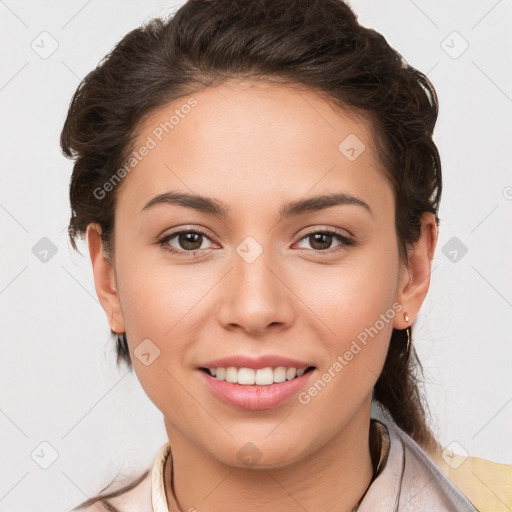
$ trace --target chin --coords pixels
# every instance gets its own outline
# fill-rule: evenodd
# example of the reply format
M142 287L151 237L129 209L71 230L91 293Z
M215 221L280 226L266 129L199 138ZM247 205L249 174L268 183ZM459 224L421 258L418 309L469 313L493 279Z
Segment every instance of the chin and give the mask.
M296 440L290 434L288 430L283 438L268 439L268 430L258 435L246 435L234 438L227 441L228 446L221 446L217 443L210 452L217 460L221 461L227 465L239 468L269 470L282 468L298 462L305 456L304 449L304 437L297 432Z

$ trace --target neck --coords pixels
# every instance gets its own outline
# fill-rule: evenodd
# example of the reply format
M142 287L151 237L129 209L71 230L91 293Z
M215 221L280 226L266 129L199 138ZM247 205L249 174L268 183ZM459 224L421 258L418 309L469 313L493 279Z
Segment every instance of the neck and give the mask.
M250 469L228 465L214 458L188 439L166 422L166 428L172 448L172 478L170 464L166 464L164 479L168 498L169 512L185 512L197 510L204 512L233 512L241 510L252 512L264 510L279 510L319 512L351 512L369 486L373 473L373 468L369 444L370 406L365 404L347 424L321 447L295 463L274 469Z

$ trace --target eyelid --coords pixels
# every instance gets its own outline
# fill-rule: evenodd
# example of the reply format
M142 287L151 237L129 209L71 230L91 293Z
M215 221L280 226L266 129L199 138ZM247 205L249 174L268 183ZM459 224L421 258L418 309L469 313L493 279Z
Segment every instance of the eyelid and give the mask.
M355 237L347 230L342 230L338 228L333 228L325 226L326 227L314 227L314 225L311 229L307 228L308 230L300 236L300 240L305 237L313 234L320 233L326 233L339 235L345 238L349 239L353 239Z
M196 232L202 234L211 240L212 237L207 229L200 226L185 225L174 229L169 232L164 231L165 235L163 234L158 236L156 240L159 240L177 235L183 233Z

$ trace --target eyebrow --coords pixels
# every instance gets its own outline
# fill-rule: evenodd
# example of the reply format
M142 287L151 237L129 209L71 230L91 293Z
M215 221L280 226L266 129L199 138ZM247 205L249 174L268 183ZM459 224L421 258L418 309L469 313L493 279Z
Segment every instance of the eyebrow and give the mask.
M363 207L373 216L373 212L368 204L362 200L346 193L330 193L332 194L321 195L289 202L283 205L280 209L279 213L280 215L279 220L304 214L309 212L313 212L340 205L355 205ZM168 192L157 195L153 198L143 207L141 211L147 210L157 205L164 204L176 205L193 209L204 213L213 215L224 218L228 218L231 210L228 206L216 199L195 194L176 192Z

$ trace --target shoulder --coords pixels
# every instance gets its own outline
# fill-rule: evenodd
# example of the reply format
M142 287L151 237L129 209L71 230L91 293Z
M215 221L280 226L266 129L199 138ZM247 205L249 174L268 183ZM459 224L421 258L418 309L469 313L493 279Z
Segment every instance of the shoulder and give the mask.
M87 500L68 512L152 512L151 493L151 470L147 469L141 474L135 478L131 478L115 484L110 484L107 488L109 492L103 492Z
M434 449L423 449L407 434L400 429L392 420L384 422L394 437L396 434L402 440L406 454L405 460L409 459L411 471L409 477L411 481L417 480L422 472L431 477L432 485L437 486L436 493L447 496L455 505L457 510L469 510L467 502L463 503L465 498L474 509L480 512L510 512L512 508L512 465L498 463L482 458L466 455L457 455L440 445Z
M460 455L445 451L431 455L434 461L448 477L468 498L481 512L509 512L512 508L512 465L503 464L477 457Z

